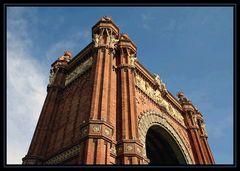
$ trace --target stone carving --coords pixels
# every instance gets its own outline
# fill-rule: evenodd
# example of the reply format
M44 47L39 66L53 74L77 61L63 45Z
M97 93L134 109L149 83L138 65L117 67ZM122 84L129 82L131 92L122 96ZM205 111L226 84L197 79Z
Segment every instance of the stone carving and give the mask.
M116 43L120 40L118 39L114 38L117 36L115 35L113 35L111 27L110 30L110 34L107 28L106 29L107 35L107 39L106 43L109 47L113 49L117 47L115 47Z
M154 78L155 82L159 85L161 84L160 76L158 74L154 74Z
M165 83L164 84L162 80L161 80L159 75L158 74L154 74L154 79L157 84L159 87L161 91L167 91L167 89Z
M59 164L59 163L68 159L79 154L80 150L80 145L77 145L73 147L68 150L65 151L50 159L45 162L44 164L50 165L55 164L53 165L58 164Z
M177 95L178 99L179 97L179 102L182 103L190 102L190 100L188 100L185 96L183 92L178 92Z
M135 83L138 85L142 84L141 83L141 77L137 74L135 77Z
M103 16L101 19L101 21L111 21L113 19L109 16Z
M49 81L49 85L52 85L55 79L57 71L58 71L59 67L60 66L64 64L64 62L69 62L72 58L72 53L69 51L65 51L63 56L59 57L58 59L54 64L50 70Z
M116 155L116 148L114 144L110 149L110 153L111 153L115 155Z
M138 87L147 95L154 101L158 104L165 107L169 114L171 115L179 122L183 125L185 125L184 123L184 119L182 115L176 110L168 102L162 98L161 93L159 90L159 89L154 90L154 89L148 82L143 80L138 74L136 74L135 79L136 86Z
M205 123L202 121L200 125L201 129L203 133L203 135L206 135L207 137L206 127Z
M91 56L90 58L81 64L76 68L71 73L66 76L65 86L67 85L74 80L79 76L82 74L88 69L92 66L93 62L93 58Z
M134 54L129 54L128 57L130 60L130 65L135 66L135 62L137 59L136 55Z
M132 151L133 149L134 148L130 145L129 144L126 148L127 151Z
M57 68L55 72L54 69L54 68L53 66L50 70L49 81L49 85L52 85L55 79L56 75L58 69Z
M168 121L163 113L159 113L152 111L147 111L142 113L141 112L139 119L138 118L138 123L139 135L140 135L139 139L140 141L143 145L143 152L142 152L145 158L146 158L146 138L147 132L150 127L154 125L157 125L165 129L174 139L176 143L177 143L181 150L182 151L187 163L190 164L194 164L194 160L192 160L193 155L191 154L191 150L187 150L186 144L180 136L171 125Z
M105 127L104 134L107 136L111 135L110 134L110 130L106 128Z
M60 61L64 61L69 62L72 58L72 53L69 51L65 51L63 56L59 57L58 60Z
M100 131L100 126L98 125L93 125L92 127L92 131L95 133L99 133Z
M197 125L197 116L194 114L192 115L193 125Z
M134 63L137 59L136 55L134 54L132 54L129 56L130 60L130 64L133 65L134 65Z
M137 74L136 73L135 79L135 83L140 89L144 91L145 89L145 81Z
M111 48L116 48L116 44L119 40L120 39L116 39L114 35L110 35L110 39L109 46Z
M100 35L98 34L94 34L93 36L94 46L97 47L99 46L99 40L100 42L99 38L100 40Z

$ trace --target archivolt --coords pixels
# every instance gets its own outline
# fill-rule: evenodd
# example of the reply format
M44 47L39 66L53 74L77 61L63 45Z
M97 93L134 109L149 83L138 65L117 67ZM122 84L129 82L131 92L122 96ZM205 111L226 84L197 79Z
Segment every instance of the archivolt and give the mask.
M158 125L166 130L174 139L180 148L180 149L182 152L187 163L188 164L194 164L192 159L191 158L189 153L184 144L182 140L174 129L168 122L166 119L165 114L156 112L149 110L151 111L146 111L140 114L139 117L138 122L138 126L140 137L139 137L141 142L143 145L143 155L146 159L147 158L146 153L146 135L149 128L154 125Z

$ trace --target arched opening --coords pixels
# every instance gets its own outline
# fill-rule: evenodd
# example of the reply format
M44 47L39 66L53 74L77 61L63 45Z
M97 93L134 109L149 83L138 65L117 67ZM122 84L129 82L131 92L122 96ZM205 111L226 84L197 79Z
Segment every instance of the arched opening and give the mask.
M182 165L186 164L186 161L182 153L180 148L172 136L163 128L158 125L153 125L148 129L146 137L146 152L147 156L150 161L149 165Z

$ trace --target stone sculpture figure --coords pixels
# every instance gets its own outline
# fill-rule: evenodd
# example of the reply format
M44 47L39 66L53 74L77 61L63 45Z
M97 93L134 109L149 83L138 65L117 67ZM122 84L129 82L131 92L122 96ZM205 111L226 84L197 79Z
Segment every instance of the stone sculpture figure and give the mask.
M154 79L159 86L161 85L161 83L160 76L158 74L154 74Z
M97 47L99 46L99 42L100 36L99 34L94 34L93 36L94 46Z
M135 64L134 63L137 59L136 55L134 54L130 54L129 57L130 61L130 65L134 66Z
M49 85L52 85L55 78L55 74L53 66L50 70L49 81Z

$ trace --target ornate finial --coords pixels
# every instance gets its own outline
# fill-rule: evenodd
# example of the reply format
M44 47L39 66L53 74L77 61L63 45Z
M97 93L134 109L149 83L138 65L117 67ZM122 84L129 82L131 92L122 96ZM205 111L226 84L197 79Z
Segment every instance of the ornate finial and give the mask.
M188 100L185 96L183 92L178 92L177 94L177 98L178 97L180 102L190 102L190 100Z
M69 62L72 58L72 53L69 51L65 51L63 56L59 57L58 60L60 61L64 61Z
M101 21L111 21L113 19L109 16L103 16L101 19Z
M184 93L182 92L178 92L177 95L178 98L185 97Z
M72 58L72 53L71 52L67 50L68 51L64 51L64 56L70 56L68 57Z

